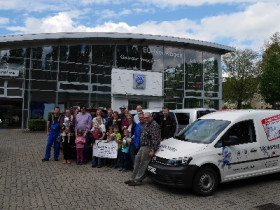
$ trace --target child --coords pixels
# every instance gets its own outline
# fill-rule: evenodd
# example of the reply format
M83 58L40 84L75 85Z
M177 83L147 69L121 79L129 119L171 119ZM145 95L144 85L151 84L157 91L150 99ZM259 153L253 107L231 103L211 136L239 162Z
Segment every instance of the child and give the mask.
M129 129L124 129L123 132L124 138L123 136L122 142L121 159L121 169L118 171L126 172L127 170L128 163L129 151L129 146L131 142L131 138L129 137L130 133L128 130Z
M93 139L94 141L97 140L102 140L103 138L103 132L101 130L100 126L98 124L94 124L94 130L92 134L93 135ZM96 157L97 159L98 165L97 167L100 168L101 166L101 158L99 157L93 156L92 159L92 168L96 167Z
M114 161L114 168L117 168L118 159L120 158L121 148L122 150L122 145L121 134L119 132L119 128L118 126L114 126L113 129L113 133L111 135L111 139L112 141L116 141L118 144L118 152L116 160L115 158Z
M82 165L84 157L83 156L84 145L86 142L86 140L83 134L84 134L82 130L83 129L78 129L77 134L77 136L75 140L76 145L77 157L77 164Z
M112 140L113 128L111 125L108 129L108 132L106 134L106 138L107 142L110 142ZM107 160L106 158L106 163L108 167L113 167L112 159L108 158Z

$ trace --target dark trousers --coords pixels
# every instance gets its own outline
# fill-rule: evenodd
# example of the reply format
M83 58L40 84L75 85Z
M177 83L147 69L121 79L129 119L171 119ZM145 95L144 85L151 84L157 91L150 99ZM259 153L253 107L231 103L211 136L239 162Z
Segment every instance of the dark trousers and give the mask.
M90 145L92 142L92 135L89 131L86 135L86 143L84 145L84 162L87 163L91 156L91 154L89 154L89 151Z
M131 143L130 145L129 152L130 158L132 169L134 168L135 157L137 154L138 150L134 144L135 143Z
M121 152L121 167L123 170L127 170L128 166L129 153Z
M71 157L71 144L66 141L67 142L63 142L63 150L64 160L69 160Z

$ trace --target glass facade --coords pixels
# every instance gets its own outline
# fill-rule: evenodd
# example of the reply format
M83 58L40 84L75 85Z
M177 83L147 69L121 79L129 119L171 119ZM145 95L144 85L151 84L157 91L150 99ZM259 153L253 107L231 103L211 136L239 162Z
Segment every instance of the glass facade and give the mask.
M81 44L52 46L50 45L17 49L5 50L0 50L0 70L6 69L18 71L18 76L14 77L10 77L0 76L0 102L7 99L14 100L20 102L17 108L19 117L23 127L27 126L28 119L36 118L40 118L44 115L40 110L41 104L59 104L65 107L73 106L85 105L89 107L111 107L111 82L112 68L116 68L129 70L161 72L163 76L163 81L164 105L172 109L199 107L209 107L218 109L221 98L221 89L220 84L221 80L220 59L221 55L198 50L161 45L125 44L85 44ZM128 107L135 108L134 99ZM147 102L143 100L143 106L149 108Z

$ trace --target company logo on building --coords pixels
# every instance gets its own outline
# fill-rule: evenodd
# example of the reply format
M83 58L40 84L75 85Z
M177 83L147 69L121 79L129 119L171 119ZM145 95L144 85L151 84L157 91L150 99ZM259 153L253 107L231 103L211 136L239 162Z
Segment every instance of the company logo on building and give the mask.
M133 74L134 79L133 80L133 88L136 89L145 89L146 84L146 80L145 75L139 74Z

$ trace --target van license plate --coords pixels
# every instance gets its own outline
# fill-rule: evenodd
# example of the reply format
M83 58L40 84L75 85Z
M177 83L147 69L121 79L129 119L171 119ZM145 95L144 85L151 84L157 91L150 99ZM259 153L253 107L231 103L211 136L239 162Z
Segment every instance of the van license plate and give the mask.
M147 168L149 172L154 173L152 174L156 174L156 168L153 167L148 165L148 168Z

